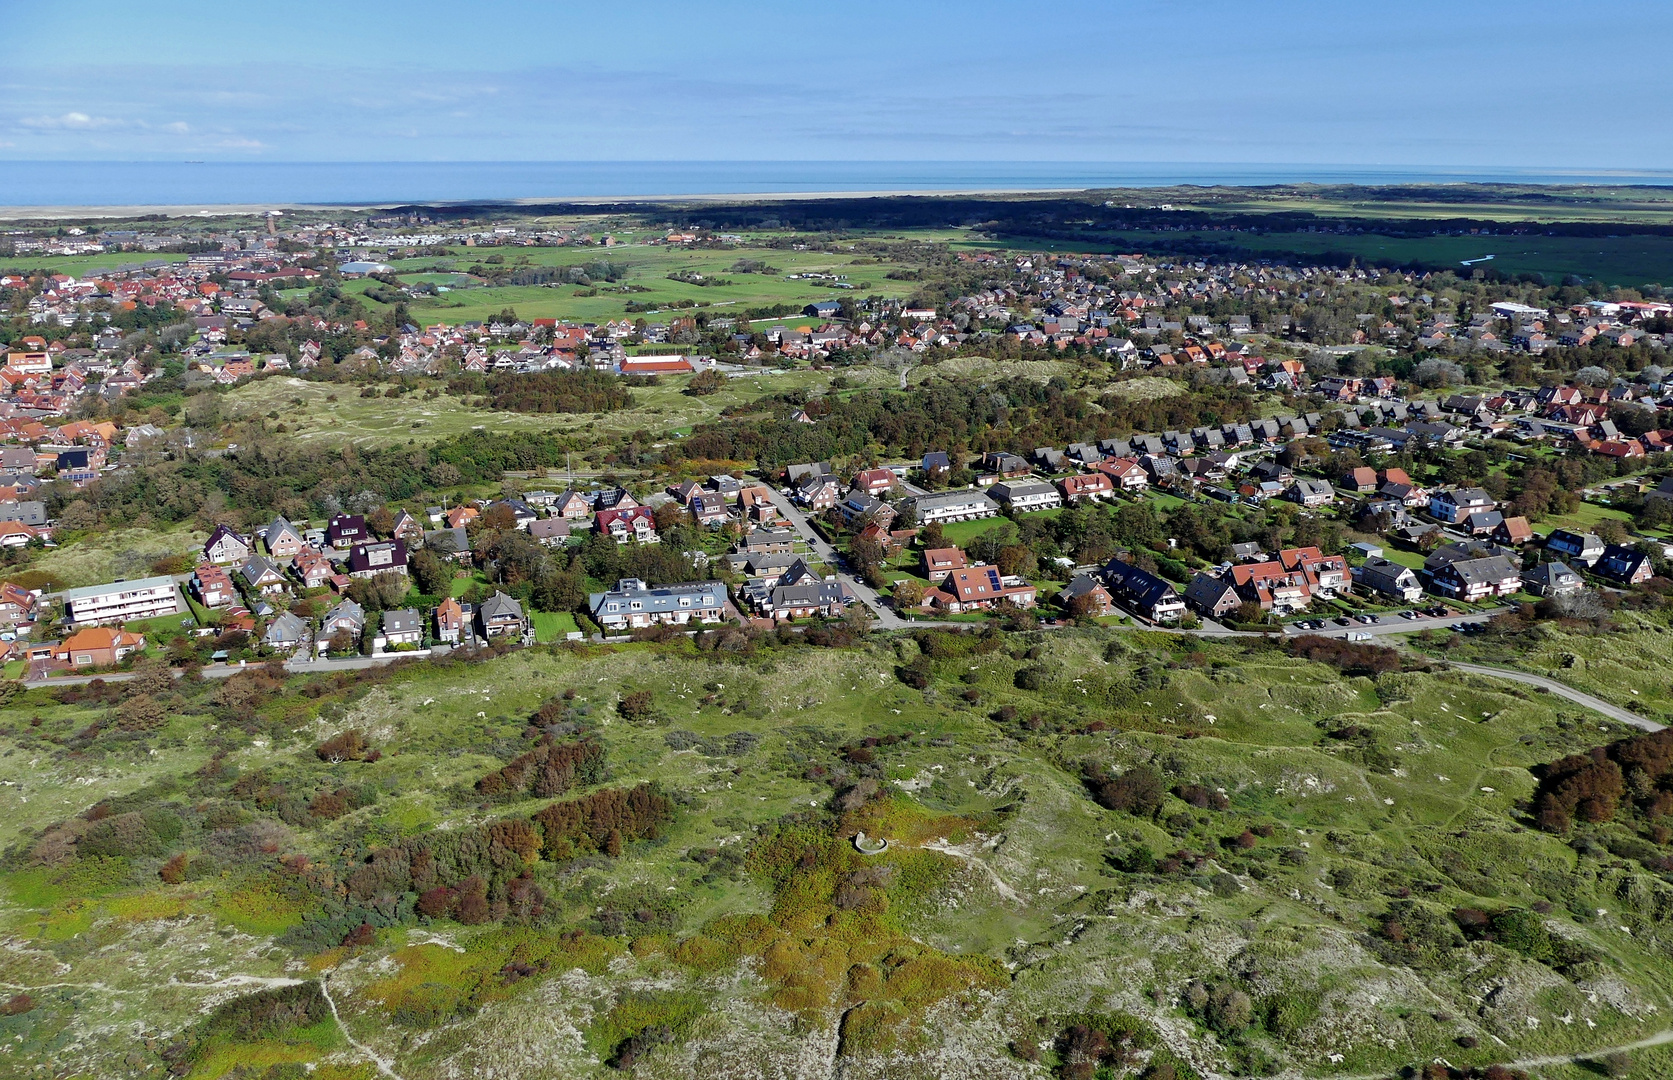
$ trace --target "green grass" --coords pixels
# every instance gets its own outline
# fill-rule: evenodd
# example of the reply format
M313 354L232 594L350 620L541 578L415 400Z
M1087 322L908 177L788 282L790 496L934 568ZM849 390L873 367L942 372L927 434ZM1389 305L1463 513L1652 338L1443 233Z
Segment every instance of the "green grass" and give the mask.
M1325 1026L1304 1039L1251 1033L1293 1075L1331 1075L1330 1052L1350 1053L1354 1071L1392 1075L1410 1061L1460 1053L1437 1011L1486 1039L1472 1063L1625 1042L1658 1026L1659 1018L1591 1002L1569 981L1485 947L1480 960L1519 1002L1513 1012L1479 1008L1480 967L1422 974L1384 966L1363 944L1391 889L1428 880L1438 910L1562 899L1551 918L1604 956L1613 987L1633 1001L1662 1001L1671 981L1653 944L1654 892L1639 905L1615 867L1519 823L1535 765L1610 736L1568 704L1460 674L1354 678L1259 647L1152 633L1064 630L935 661L928 693L907 688L893 672L918 646L884 638L853 649L759 647L751 657L699 653L694 644L525 650L463 668L418 664L388 680L306 695L298 684L257 710L254 732L223 723L205 695L153 740L97 740L78 758L56 751L109 707L61 706L44 690L14 700L6 718L41 716L41 725L0 723L0 753L41 764L1 791L0 845L10 847L97 800L170 776L184 785L166 798L198 802L200 768L213 752L241 776L267 770L301 793L357 782L380 792L376 803L332 823L303 819L287 828L277 851L330 865L387 838L533 812L545 799L482 804L470 785L526 746L527 717L544 701L566 698L607 751L611 786L652 780L678 796L678 813L661 838L575 868L535 867L548 899L549 928L465 927L443 920L386 931L356 953L332 948L302 961L338 970L331 983L346 1024L408 1076L435 1073L440 1051L459 1071L499 1073L536 1052L555 1075L590 1075L590 1057L652 1022L677 1028L677 1055L789 1057L809 1049L818 1018L848 1006L847 979L899 1013L898 1070L944 1075L950 1024L975 1060L998 1061L1016 1034L1080 1011L1128 1011L1183 1037L1220 1073L1242 1076L1174 1003L1184 982L1258 969L1260 994L1302 993ZM0 964L0 979L21 987L65 987L63 1043L12 1053L92 1076L120 1070L134 1020L179 1031L203 1013L205 975L283 976L295 955L270 943L306 913L274 862L175 886L159 886L154 862L135 857L76 879L39 867L8 875L0 926L18 944ZM788 814L817 823L837 789L809 767L852 770L839 747L882 736L868 765L891 798L868 805L867 832L893 840L886 907L863 920L830 904L832 848L798 871L801 845L789 851L791 890L771 888L751 872L711 874L692 851L743 850ZM1140 818L1099 808L1080 777L1085 761L1123 770L1147 763L1176 783L1225 789L1228 810L1199 810L1165 793L1161 813ZM1210 853L1215 862L1192 874L1126 875L1105 860L1133 845ZM669 922L629 926L619 938L565 937L622 894L643 909L668 904ZM311 749L324 734L353 724L384 752L376 763L322 763ZM1006 973L979 997L943 996L949 957ZM720 942L749 915L781 940L756 954ZM652 691L655 722L627 722L615 702L629 690ZM1381 756L1323 732L1352 722ZM1226 841L1253 826L1272 829L1245 852ZM886 995L865 968L906 972ZM1023 668L1042 672L1038 690L1017 688ZM765 1004L798 1012L811 1000L805 1028ZM1644 661L1644 679L1671 662L1657 654ZM1598 1027L1559 1023L1570 1010ZM753 747L724 748L740 732Z
M44 271L80 276L130 265L137 266L147 262L158 261L177 264L187 262L189 255L134 251L72 256L18 255L0 258L0 269L29 272Z
M574 615L568 612L556 613L535 611L531 613L530 620L536 632L537 641L546 643L564 640L566 634L579 631Z
M124 628L130 632L145 635L149 638L156 639L175 636L192 626L201 625L192 605L182 604L188 609L181 613L125 623ZM177 599L185 599L180 589L176 587Z
M449 595L456 598L464 595L475 585L487 586L488 582L478 571L468 575L454 578L450 584Z
M461 287L435 298L418 298L408 305L415 318L430 322L458 322L489 319L511 306L523 318L548 317L581 321L603 321L624 316L626 304L667 304L686 299L720 311L812 302L855 295L907 296L913 289L911 283L886 278L896 263L854 265L854 255L778 250L743 245L722 251L690 250L677 246L630 244L607 249L579 247L517 249L501 252L508 268L526 257L528 266L560 267L586 264L601 260L628 265L628 274L616 283L600 282L585 289L575 285ZM496 252L478 250L443 259L428 258L399 260L393 264L407 283L458 281L456 274ZM816 281L787 280L785 275L809 271L845 275L853 286L869 281L867 289L838 290ZM727 269L740 259L761 259L781 271L774 274L738 274ZM729 282L725 285L702 286L668 279L668 273L695 273ZM607 291L621 285L645 290L625 293ZM597 296L577 296L596 287ZM357 282L353 291L363 292L367 285ZM670 307L668 317L679 313Z
M544 431L591 437L642 430L687 431L695 424L714 420L726 408L798 388L815 394L826 390L834 373L802 369L729 379L722 391L696 398L681 393L691 377L664 378L658 386L634 387L635 407L604 414L523 414L475 408L445 392L433 398L420 391L396 397L359 397L358 392L332 383L309 382L286 375L259 379L233 390L223 398L223 409L232 417L262 416L285 428L285 436L303 443L375 445L428 444L480 428L495 432ZM877 385L892 384L890 374L873 369L846 369L848 380Z
M64 538L60 546L39 552L26 568L33 585L50 583L54 590L110 582L119 577L131 579L151 575L151 563L165 556L180 554L197 555L209 534L189 522L163 529L136 527L93 532ZM11 580L19 580L18 571L6 575Z

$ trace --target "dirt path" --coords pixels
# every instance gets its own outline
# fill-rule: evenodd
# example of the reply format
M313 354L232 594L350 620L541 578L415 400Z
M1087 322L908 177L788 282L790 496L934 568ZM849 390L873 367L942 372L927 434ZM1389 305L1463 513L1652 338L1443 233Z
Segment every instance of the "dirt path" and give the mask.
M1638 1041L1611 1047L1599 1048L1579 1054L1542 1056L1500 1063L1511 1069L1523 1069L1572 1064L1598 1060L1613 1054L1651 1048L1673 1043L1673 1029L1668 1029L1654 1034ZM1378 1073L1353 1076L1330 1076L1327 1080L1388 1080L1393 1073L1387 1070Z
M1023 898L1001 878L995 869L975 854L975 845L955 846L942 839L938 839L920 844L923 849L935 851L960 859L981 868L991 880L997 892L1006 900L1021 905L1025 905Z
M354 1048L369 1058L379 1072L393 1080L402 1080L394 1071L390 1063L370 1048L356 1040L341 1019L337 1006L328 988L329 972L323 972L319 980L319 985L335 1020L346 1041Z

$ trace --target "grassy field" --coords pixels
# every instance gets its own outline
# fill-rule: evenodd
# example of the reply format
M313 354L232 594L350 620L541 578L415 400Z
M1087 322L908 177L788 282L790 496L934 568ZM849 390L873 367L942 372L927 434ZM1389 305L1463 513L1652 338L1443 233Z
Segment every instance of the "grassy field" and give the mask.
M80 277L114 269L121 266L137 266L150 262L185 263L189 256L181 254L138 252L114 252L72 256L24 255L0 257L0 269L25 272L46 271Z
M474 408L447 393L433 398L418 392L391 399L381 396L366 398L337 385L280 376L253 381L228 393L222 407L232 417L264 416L285 427L289 437L305 442L354 443L358 445L425 444L449 438L478 427L494 432L547 431L569 434L617 434L646 429L659 432L688 433L693 425L714 419L727 407L799 387L815 394L827 389L834 373L803 369L785 372L763 370L760 374L729 379L721 391L697 398L681 393L691 377L665 377L660 385L634 388L635 407L605 414L524 414ZM848 381L889 386L894 376L874 368L844 369Z
M197 554L208 537L208 532L188 523L166 529L130 528L84 534L60 546L42 551L24 569L6 574L7 580L19 581L31 588L51 586L53 590L108 582L118 578L149 577L151 564L166 556L180 554Z
M1516 807L1533 789L1527 767L1611 736L1566 704L1455 674L1354 678L1262 648L1127 632L1076 631L1016 638L932 662L928 689L910 690L891 673L917 646L883 641L848 650L791 649L720 661L684 646L522 652L466 669L418 665L393 678L318 695L289 690L261 705L253 733L229 726L212 696L142 740L101 738L74 754L59 744L108 711L31 690L0 715L40 720L0 727L0 744L34 766L0 789L0 844L9 847L96 801L197 772L215 752L218 769L269 776L305 793L351 782L376 789L374 801L342 818L286 826L278 850L329 864L342 848L530 812L542 799L482 804L469 785L526 746L525 717L559 695L607 751L611 786L651 780L678 797L676 818L659 840L570 866L539 864L551 915L536 926L469 926L438 918L377 931L369 944L300 952L272 944L311 910L259 863L171 886L157 882L157 857L27 864L0 877L0 925L14 945L0 955L0 980L37 998L33 1010L1 1021L17 1059L99 1076L157 1059L132 1031L177 1030L263 979L306 978L326 969L348 1034L390 1059L399 1075L608 1075L602 1059L645 1024L668 1023L674 1035L647 1062L652 1075L795 1077L835 1050L851 1075L1028 1076L1004 1048L1013 1039L1045 1041L1075 1012L1128 1013L1195 1074L1385 1075L1438 1054L1465 1065L1614 1046L1659 1029L1673 989L1656 946L1655 892L1631 893L1626 871L1518 823ZM884 736L863 768L886 792L847 820L892 843L870 866L889 868L886 908L862 924L839 908L808 923L787 898L832 881L817 859L856 860L846 844L809 850L788 894L747 868L715 873L714 852L762 844L785 820L823 822L832 791L809 767L853 769L838 747ZM1603 957L1606 982L1576 982L1500 946L1472 945L1468 966L1417 971L1378 957L1366 935L1400 886L1439 911L1559 901L1546 923ZM360 1063L335 1027L206 1044L187 1076L215 1077L233 1061L288 1060L339 1068ZM1222 811L1164 796L1155 815L1118 814L1092 802L1079 775L1083 761L1225 792ZM1240 986L1258 1005L1246 1029L1216 1032L1180 1000L1189 979ZM346 726L363 731L384 753L376 764L320 762L312 745ZM1145 874L1115 868L1135 847L1208 853L1195 870ZM763 927L805 926L750 960L723 944L753 915ZM614 896L646 915L617 934L584 930ZM652 692L654 717L628 723L614 703L638 689ZM890 1003L878 1028L837 1019L864 999ZM988 972L981 992L955 992L957 972ZM1498 991L1483 1005L1478 982L1488 972ZM1561 1066L1541 1075L1576 1080L1586 1073ZM872 971L902 974L865 992ZM1353 724L1348 742L1323 734Z
M678 245L628 244L610 248L586 247L457 250L453 257L398 260L394 264L404 283L464 284L463 271L487 258L503 258L499 267L572 267L605 261L627 270L616 282L596 281L591 286L563 285L460 287L434 298L419 298L408 305L415 318L453 323L490 319L509 306L524 318L548 317L598 322L623 316L626 304L671 304L685 299L715 309L743 309L837 299L845 295L906 296L913 290L910 282L887 279L889 271L903 269L902 264L837 253L770 249L746 244L723 250L694 250ZM729 269L743 259L757 260L773 268L773 273L736 272ZM842 277L850 289L815 280L790 279L789 275L815 273ZM669 274L694 275L725 284L705 284L669 279ZM363 293L368 282L354 282L350 290ZM383 306L366 299L367 306L378 311ZM576 295L597 289L597 296Z

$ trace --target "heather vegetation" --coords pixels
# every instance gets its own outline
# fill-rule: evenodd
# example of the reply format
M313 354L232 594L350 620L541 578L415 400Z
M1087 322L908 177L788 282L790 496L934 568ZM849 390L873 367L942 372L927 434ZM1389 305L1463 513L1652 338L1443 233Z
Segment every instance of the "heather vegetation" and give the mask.
M1221 641L1088 629L1045 633L925 628L912 636L809 647L770 634L742 635L727 649L686 639L592 648L534 649L338 676L290 677L258 668L229 681L15 691L0 719L0 752L38 763L5 799L3 1028L23 1055L106 1076L160 1069L193 1078L371 1067L350 1037L411 1078L458 1074L794 1076L835 1068L916 1076L1206 1077L1211 1074L1389 1075L1445 1057L1454 1075L1510 1075L1525 1058L1604 1054L1658 1031L1667 1000L1663 929L1673 898L1666 738L1637 735L1563 703L1348 643ZM158 725L122 726L122 708L142 695L161 707ZM1546 1076L1587 1076L1579 1065L1543 1068Z

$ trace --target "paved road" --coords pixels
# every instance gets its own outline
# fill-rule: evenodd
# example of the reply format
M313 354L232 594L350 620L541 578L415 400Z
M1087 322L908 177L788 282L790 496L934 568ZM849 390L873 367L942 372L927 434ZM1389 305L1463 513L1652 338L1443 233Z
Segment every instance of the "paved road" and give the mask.
M1445 661L1453 668L1460 671L1513 681L1540 688L1628 725L1650 732L1662 730L1663 726L1622 708L1549 678L1516 670L1452 661Z
M1418 632L1425 629L1444 629L1457 624L1482 624L1509 608L1496 608L1481 613L1461 614L1439 617L1424 617L1414 620L1401 619L1397 614L1382 616L1382 622L1371 624L1363 624L1356 621L1349 627L1342 627L1333 621L1327 621L1325 629L1316 631L1302 630L1291 624L1285 627L1285 636L1307 634L1342 638L1359 632L1376 636Z
M902 618L886 605L874 590L841 569L842 562L836 550L815 532L805 515L782 493L769 485L772 501L778 512L788 520L814 553L819 556L836 575L839 581L852 591L873 613L879 629L890 630L905 629L915 625Z

